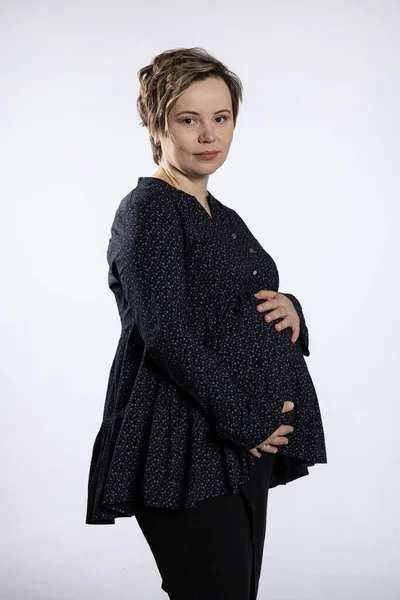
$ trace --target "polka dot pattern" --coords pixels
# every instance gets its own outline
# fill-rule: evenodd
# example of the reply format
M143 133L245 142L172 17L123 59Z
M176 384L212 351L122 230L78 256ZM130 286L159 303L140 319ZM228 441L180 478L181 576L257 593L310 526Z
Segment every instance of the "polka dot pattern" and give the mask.
M89 474L86 524L115 524L115 518L134 516L136 498L150 506L177 509L191 507L201 500L237 490L248 479L257 459L247 451L260 444L283 423L295 426L287 446L279 446L270 487L285 484L309 473L308 466L327 462L323 426L316 393L304 357L310 355L308 332L301 305L295 296L288 294L300 318L301 330L299 339L293 344L291 327L277 332L274 326L280 319L267 323L255 307L260 301L253 296L259 289L279 290L279 275L275 262L253 235L239 215L209 193L210 215L195 197L156 177L140 177L136 188L122 200L115 214L107 254L109 267L108 284L115 296L121 322L121 333L110 372L101 426L94 442ZM295 408L286 414L281 412L285 400L294 400Z

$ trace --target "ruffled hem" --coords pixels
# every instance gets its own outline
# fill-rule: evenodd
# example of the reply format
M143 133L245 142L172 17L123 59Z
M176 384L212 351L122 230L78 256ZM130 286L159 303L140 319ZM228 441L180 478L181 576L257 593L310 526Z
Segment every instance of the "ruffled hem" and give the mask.
M157 369L145 350L138 348L134 330L127 328L122 334L110 375L103 420L94 443L89 474L86 524L115 524L115 518L135 516L136 505L177 509L194 507L201 500L237 491L240 485L247 481L258 458L215 433L205 415L191 397L180 390L175 382ZM326 462L326 456L317 451L324 447L323 439L314 439L320 417L316 395L313 395L314 410L308 411L310 404L303 409L317 421L309 423L308 444L296 446L296 437L286 446L279 447L275 469L271 479L271 487L283 485L308 474L308 468L318 462ZM303 384L302 395L309 396L309 374L304 369L304 363L298 362L299 377L288 380ZM271 377L277 387L276 392L287 398L292 397L282 389L282 377ZM282 414L282 423L289 423L295 415L295 411ZM296 419L302 418L297 412ZM308 426L305 418L302 423Z
M246 450L242 451L218 439L212 439L202 416L193 411L187 411L181 406L178 410L179 414L161 429L160 422L156 420L159 440L151 436L154 424L149 427L147 439L139 434L140 428L122 414L112 421L102 423L94 445L90 471L86 524L115 524L115 518L134 516L137 504L178 510L192 507L203 499L236 492L240 486L250 478L250 472L258 459ZM295 457L279 455L281 448L278 452L270 487L286 484L298 478L308 474L308 466L314 465ZM139 435L135 450L126 448L131 436L126 434L127 428ZM181 435L174 440L174 423L180 423L186 435ZM204 462L198 463L195 457L200 453ZM185 423L183 416L185 411L190 416ZM206 471L201 464L209 465Z

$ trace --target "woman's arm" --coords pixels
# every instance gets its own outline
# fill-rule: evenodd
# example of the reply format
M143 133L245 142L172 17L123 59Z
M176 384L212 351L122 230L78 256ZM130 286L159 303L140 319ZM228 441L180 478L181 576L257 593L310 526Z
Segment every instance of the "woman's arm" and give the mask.
M166 198L144 197L129 201L122 210L118 211L112 227L110 258L116 267L123 291L141 336L151 357L157 365L173 379L179 387L193 397L204 410L215 428L217 434L246 449L255 447L261 443L281 425L283 398L258 399L249 396L238 388L214 351L206 347L188 321L187 282L184 260L184 239L180 216L174 204Z

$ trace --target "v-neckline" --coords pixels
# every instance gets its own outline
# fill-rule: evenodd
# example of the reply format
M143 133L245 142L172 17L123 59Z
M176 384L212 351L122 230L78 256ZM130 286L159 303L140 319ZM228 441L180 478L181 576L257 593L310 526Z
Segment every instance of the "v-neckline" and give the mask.
M158 177L139 177L139 181L143 179L150 179L155 181L159 181L165 184L171 188L187 196L193 200L199 207L202 212L207 216L209 220L214 221L214 209L215 207L211 193L207 189L208 197L208 201L211 213L211 216L206 209L195 196L178 188L177 188L165 180Z

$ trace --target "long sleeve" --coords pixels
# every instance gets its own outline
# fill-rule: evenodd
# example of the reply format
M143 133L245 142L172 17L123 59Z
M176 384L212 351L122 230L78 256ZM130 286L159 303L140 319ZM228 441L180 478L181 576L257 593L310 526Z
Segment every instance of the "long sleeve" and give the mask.
M205 412L210 423L214 426L216 434L246 449L257 446L273 433L281 424L283 402L280 398L258 399L249 396L237 386L215 352L204 344L194 328L189 325L188 311L187 276L184 259L185 255L184 232L176 205L166 197L149 196L128 202L122 210L117 212L112 228L113 258L120 282L134 320L151 358L160 369L171 377L181 389L190 395Z

